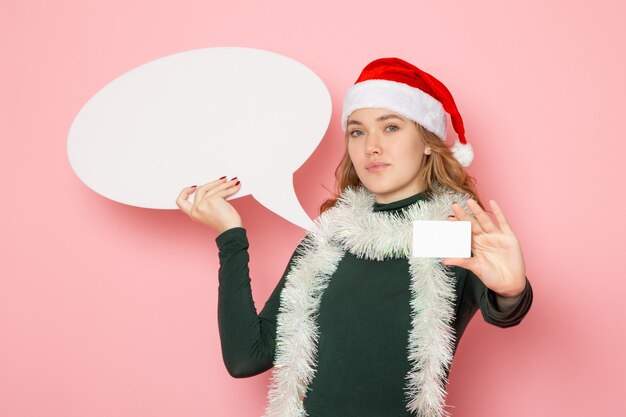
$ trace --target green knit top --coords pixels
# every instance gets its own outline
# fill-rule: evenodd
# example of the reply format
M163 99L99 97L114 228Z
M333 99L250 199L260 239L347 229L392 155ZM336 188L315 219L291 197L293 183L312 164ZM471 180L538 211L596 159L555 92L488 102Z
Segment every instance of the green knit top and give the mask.
M410 366L407 356L408 335L410 328L410 277L407 259L390 259L382 261L362 259L346 251L322 296L317 321L320 335L317 352L317 366L314 380L309 386L304 405L309 417L411 417L406 408L405 379ZM239 227L225 231L216 238L220 261L219 276L218 319L223 358L228 372L234 377L247 377L259 374L271 368L274 360L276 333L276 319L280 302L280 294L298 249L294 253L283 275L261 312L257 314L251 292L248 264L248 242L245 229ZM456 313L453 327L456 332L456 347L467 325L479 308L485 321L500 327L509 327L519 324L532 305L532 291L529 281L521 296L498 303L499 296L489 289L471 272L462 268L450 267L456 278ZM374 203L373 211L396 211L429 197L429 192L423 192L408 198L388 204Z

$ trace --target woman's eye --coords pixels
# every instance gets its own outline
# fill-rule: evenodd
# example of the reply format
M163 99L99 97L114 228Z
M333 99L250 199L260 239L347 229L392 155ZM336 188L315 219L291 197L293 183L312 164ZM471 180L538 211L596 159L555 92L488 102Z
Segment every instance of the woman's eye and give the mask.
M398 126L394 125L390 125L388 126L387 126L385 130L389 132L394 132L398 130L399 128Z
M353 137L361 136L363 133L362 131L358 130L354 130L350 132L350 136Z

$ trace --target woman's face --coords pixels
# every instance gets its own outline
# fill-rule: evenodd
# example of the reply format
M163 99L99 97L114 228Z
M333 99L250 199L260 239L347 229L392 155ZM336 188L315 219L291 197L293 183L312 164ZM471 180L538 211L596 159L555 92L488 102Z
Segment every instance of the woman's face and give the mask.
M350 115L347 122L348 146L349 155L361 182L368 190L374 194L377 202L382 203L387 203L403 199L423 191L425 186L418 181L418 174L422 165L423 155L432 153L430 149L425 146L419 134L417 126L414 122L388 110L380 109L359 109Z

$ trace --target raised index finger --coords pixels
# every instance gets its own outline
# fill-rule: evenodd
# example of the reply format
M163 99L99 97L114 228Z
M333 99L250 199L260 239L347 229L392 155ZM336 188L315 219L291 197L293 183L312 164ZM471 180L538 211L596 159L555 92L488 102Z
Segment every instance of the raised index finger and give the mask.
M474 199L470 199L467 201L467 205L470 209L482 227L484 231L490 233L498 230L497 228L490 218L486 213Z
M480 234L484 232L480 224L475 217L472 216L465 212L465 211L460 204L455 202L452 206L452 208L458 220L466 221L470 221L472 224L472 234Z

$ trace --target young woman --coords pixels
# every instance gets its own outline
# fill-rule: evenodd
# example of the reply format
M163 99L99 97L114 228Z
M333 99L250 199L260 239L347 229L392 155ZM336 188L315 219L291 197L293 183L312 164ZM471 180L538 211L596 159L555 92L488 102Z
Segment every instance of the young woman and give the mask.
M265 416L354 417L445 416L445 389L452 359L466 326L479 308L486 321L502 328L519 324L532 304L532 291L525 275L524 259L517 240L496 202L489 201L498 223L486 214L465 168L472 160L472 152L465 139L463 124L449 91L437 79L398 58L383 58L369 64L344 99L342 122L346 139L346 152L336 172L338 197L325 202L315 227L296 249L282 277L260 314L256 312L250 286L246 232L235 209L225 199L239 191L239 180L222 178L201 186L185 188L176 202L184 213L220 232L216 239L220 258L218 315L223 357L229 373L235 377L249 377L274 367ZM460 259L414 258L411 254L413 220L446 220L472 221L472 258ZM459 139L451 149L445 143L446 112L450 117ZM195 191L193 204L187 199Z

